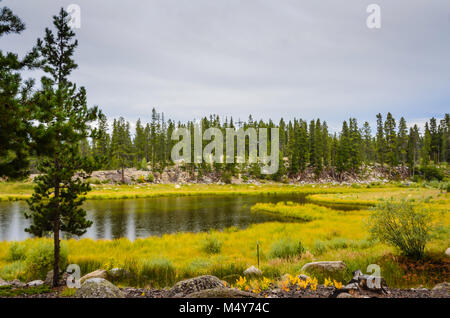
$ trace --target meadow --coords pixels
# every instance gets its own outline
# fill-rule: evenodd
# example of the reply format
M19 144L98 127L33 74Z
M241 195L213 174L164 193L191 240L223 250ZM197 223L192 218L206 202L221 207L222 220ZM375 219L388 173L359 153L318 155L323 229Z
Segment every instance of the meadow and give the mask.
M127 274L117 278L115 283L122 285L164 287L172 285L179 280L204 274L212 274L231 283L235 281L249 265L257 265L257 244L259 244L260 267L265 277L276 279L287 273L294 275L301 273L302 266L307 262L325 260L343 260L347 265L347 271L332 278L342 281L349 281L352 270L361 269L364 273L369 264L378 264L381 268L381 275L386 279L388 286L405 288L420 286L431 287L450 278L450 259L443 253L450 245L450 196L445 190L425 185L389 184L337 186L328 184L303 186L276 184L246 185L154 185L150 184L127 186L97 185L87 199L146 197L176 195L212 195L235 194L258 195L276 193L306 193L311 201L303 206L290 202L275 204L256 204L252 209L253 213L274 213L288 218L291 222L272 222L253 225L245 229L229 228L219 231L169 234L130 241L126 239L110 240L72 239L62 241L67 258L66 263L79 265L83 274L101 268L105 269L120 268ZM426 247L426 257L419 261L412 261L404 257L395 249L370 238L365 223L375 203L391 198L395 200L413 199L419 204L430 209L434 216L436 226L432 238ZM42 278L48 268L42 268L48 260L42 257L51 247L51 239L37 238L18 242L0 242L0 276L4 279L15 279L28 280ZM25 199L32 191L32 184L1 183L0 188L0 197L6 200ZM316 272L315 277L322 283L327 276ZM342 205L352 209L342 209Z

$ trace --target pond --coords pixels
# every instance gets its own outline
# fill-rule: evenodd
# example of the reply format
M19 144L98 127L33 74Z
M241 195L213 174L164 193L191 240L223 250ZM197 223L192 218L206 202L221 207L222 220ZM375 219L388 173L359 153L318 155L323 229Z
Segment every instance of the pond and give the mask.
M94 223L82 237L97 239L110 239L126 237L132 240L145 237L178 232L196 232L207 231L211 229L222 229L234 226L241 228L245 228L252 224L273 221L284 221L279 217L261 213L250 213L251 206L257 203L274 203L282 201L291 201L299 203L305 203L305 196L301 194L290 194L288 195L276 195L242 196L237 195L223 196L195 196L167 197L135 199L105 200L88 200L83 204L87 212L87 218ZM23 230L29 225L29 220L25 219L24 212L28 210L27 203L21 200L16 202L0 202L0 240L22 240L31 236Z

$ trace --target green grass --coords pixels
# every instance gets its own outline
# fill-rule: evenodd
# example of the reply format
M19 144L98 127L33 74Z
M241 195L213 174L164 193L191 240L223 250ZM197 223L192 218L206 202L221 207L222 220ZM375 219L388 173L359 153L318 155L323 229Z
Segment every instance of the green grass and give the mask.
M47 285L43 285L41 286L26 288L19 288L15 289L10 286L0 286L0 297L14 297L30 295L34 295L52 292L52 290Z

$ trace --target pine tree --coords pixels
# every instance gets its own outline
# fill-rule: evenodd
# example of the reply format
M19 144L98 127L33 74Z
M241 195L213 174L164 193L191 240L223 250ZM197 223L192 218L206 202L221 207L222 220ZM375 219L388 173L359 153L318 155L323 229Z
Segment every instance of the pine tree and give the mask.
M315 166L315 173L317 176L322 172L323 166L323 133L321 123L319 119L318 118L315 124L314 140L314 144L315 154L314 152L315 160L314 158Z
M386 119L384 126L384 130L386 141L386 161L390 164L391 168L397 165L397 146L396 123L391 113L388 113Z
M30 101L29 94L33 85L33 81L23 82L20 73L26 66L30 67L33 61L31 54L23 60L20 60L17 54L0 50L0 162L0 177L22 178L28 174L30 142L32 127L31 122L32 108L33 104ZM0 8L0 37L11 33L20 34L25 28L23 22L7 7Z
M429 164L431 153L432 138L428 123L429 122L425 123L425 130L423 140L422 150L421 152L422 164L423 166L427 166Z
M336 167L337 171L341 174L341 173L349 170L350 166L350 160L351 142L350 131L346 120L343 124L337 151L336 158Z
M113 130L112 144L111 146L112 150L112 154L118 163L118 166L121 170L121 179L122 183L125 183L124 169L132 165L133 160L134 156L132 143L129 129L130 129L129 123L125 121L124 117L120 117L117 121L114 121Z
M414 127L410 129L408 138L407 153L407 160L408 166L412 172L413 177L415 174L415 168L417 160L419 156L419 143L420 139L419 130L416 124Z
M361 152L360 154L361 137L360 132L358 128L357 121L355 118L350 118L349 121L349 163L351 168L353 172L358 172L361 164Z
M74 33L68 25L70 19L67 13L62 8L60 14L53 17L53 24L57 31L56 36L50 29L46 29L45 40L38 39L35 51L38 52L41 68L49 77L45 76L41 78L42 89L36 92L34 99L37 109L35 119L37 123L36 139L39 158L38 170L43 174L35 179L37 183L32 197L28 202L30 211L25 214L26 218L31 218L31 225L26 231L40 237L50 230L53 234L54 248L53 287L58 285L60 252L60 231L81 236L92 223L86 219L86 211L82 209L83 197L90 189L89 184L84 181L98 165L90 159L79 155L79 142L85 139L95 137L96 131L90 129L90 124L99 118L98 107L88 108L86 100L86 92L84 88L77 89L75 84L71 83L68 78L71 73L77 66L72 57L77 46Z
M139 168L143 168L141 165L143 158L146 162L145 145L146 143L145 128L142 126L140 118L136 121L135 135L133 143L135 152L135 157L136 161L139 165ZM145 168L147 164L145 162Z
M109 168L110 164L110 156L111 158L110 150L111 152L110 145L110 136L108 132L108 124L106 116L101 115L98 120L98 132L97 136L93 140L93 154L102 165L102 168Z
M372 134L370 124L366 121L363 126L362 147L363 161L367 164L373 161L374 159L374 151L372 139Z
M397 140L397 149L399 154L399 158L402 165L403 166L404 166L407 160L408 137L408 133L406 121L403 116L400 118L399 124Z
M383 166L385 162L386 143L384 135L383 120L382 116L379 112L376 117L377 117L377 126L376 141L377 161Z

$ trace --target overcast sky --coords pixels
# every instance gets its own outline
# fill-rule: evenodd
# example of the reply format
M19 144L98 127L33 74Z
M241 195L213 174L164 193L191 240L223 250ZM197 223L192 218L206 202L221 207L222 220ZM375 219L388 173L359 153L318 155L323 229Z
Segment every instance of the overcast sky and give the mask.
M35 43L36 38L43 36L45 27L51 26L51 16L57 13L60 7L75 3L81 7L81 28L76 30L79 44L75 59L79 66L72 76L72 80L87 87L89 104L98 104L108 117L123 116L132 121L138 118L148 122L153 106L167 117L184 121L213 113L247 120L249 114L258 119L322 118L333 128L340 127L342 121L351 117L374 123L376 114L391 111L398 120L402 115L410 122L422 123L431 116L441 117L450 110L450 0L304 0L124 0L3 0L0 5L10 7L26 24L27 29L20 35L3 36L0 40L0 48L25 54ZM373 2L381 6L381 29L368 29L366 7Z

